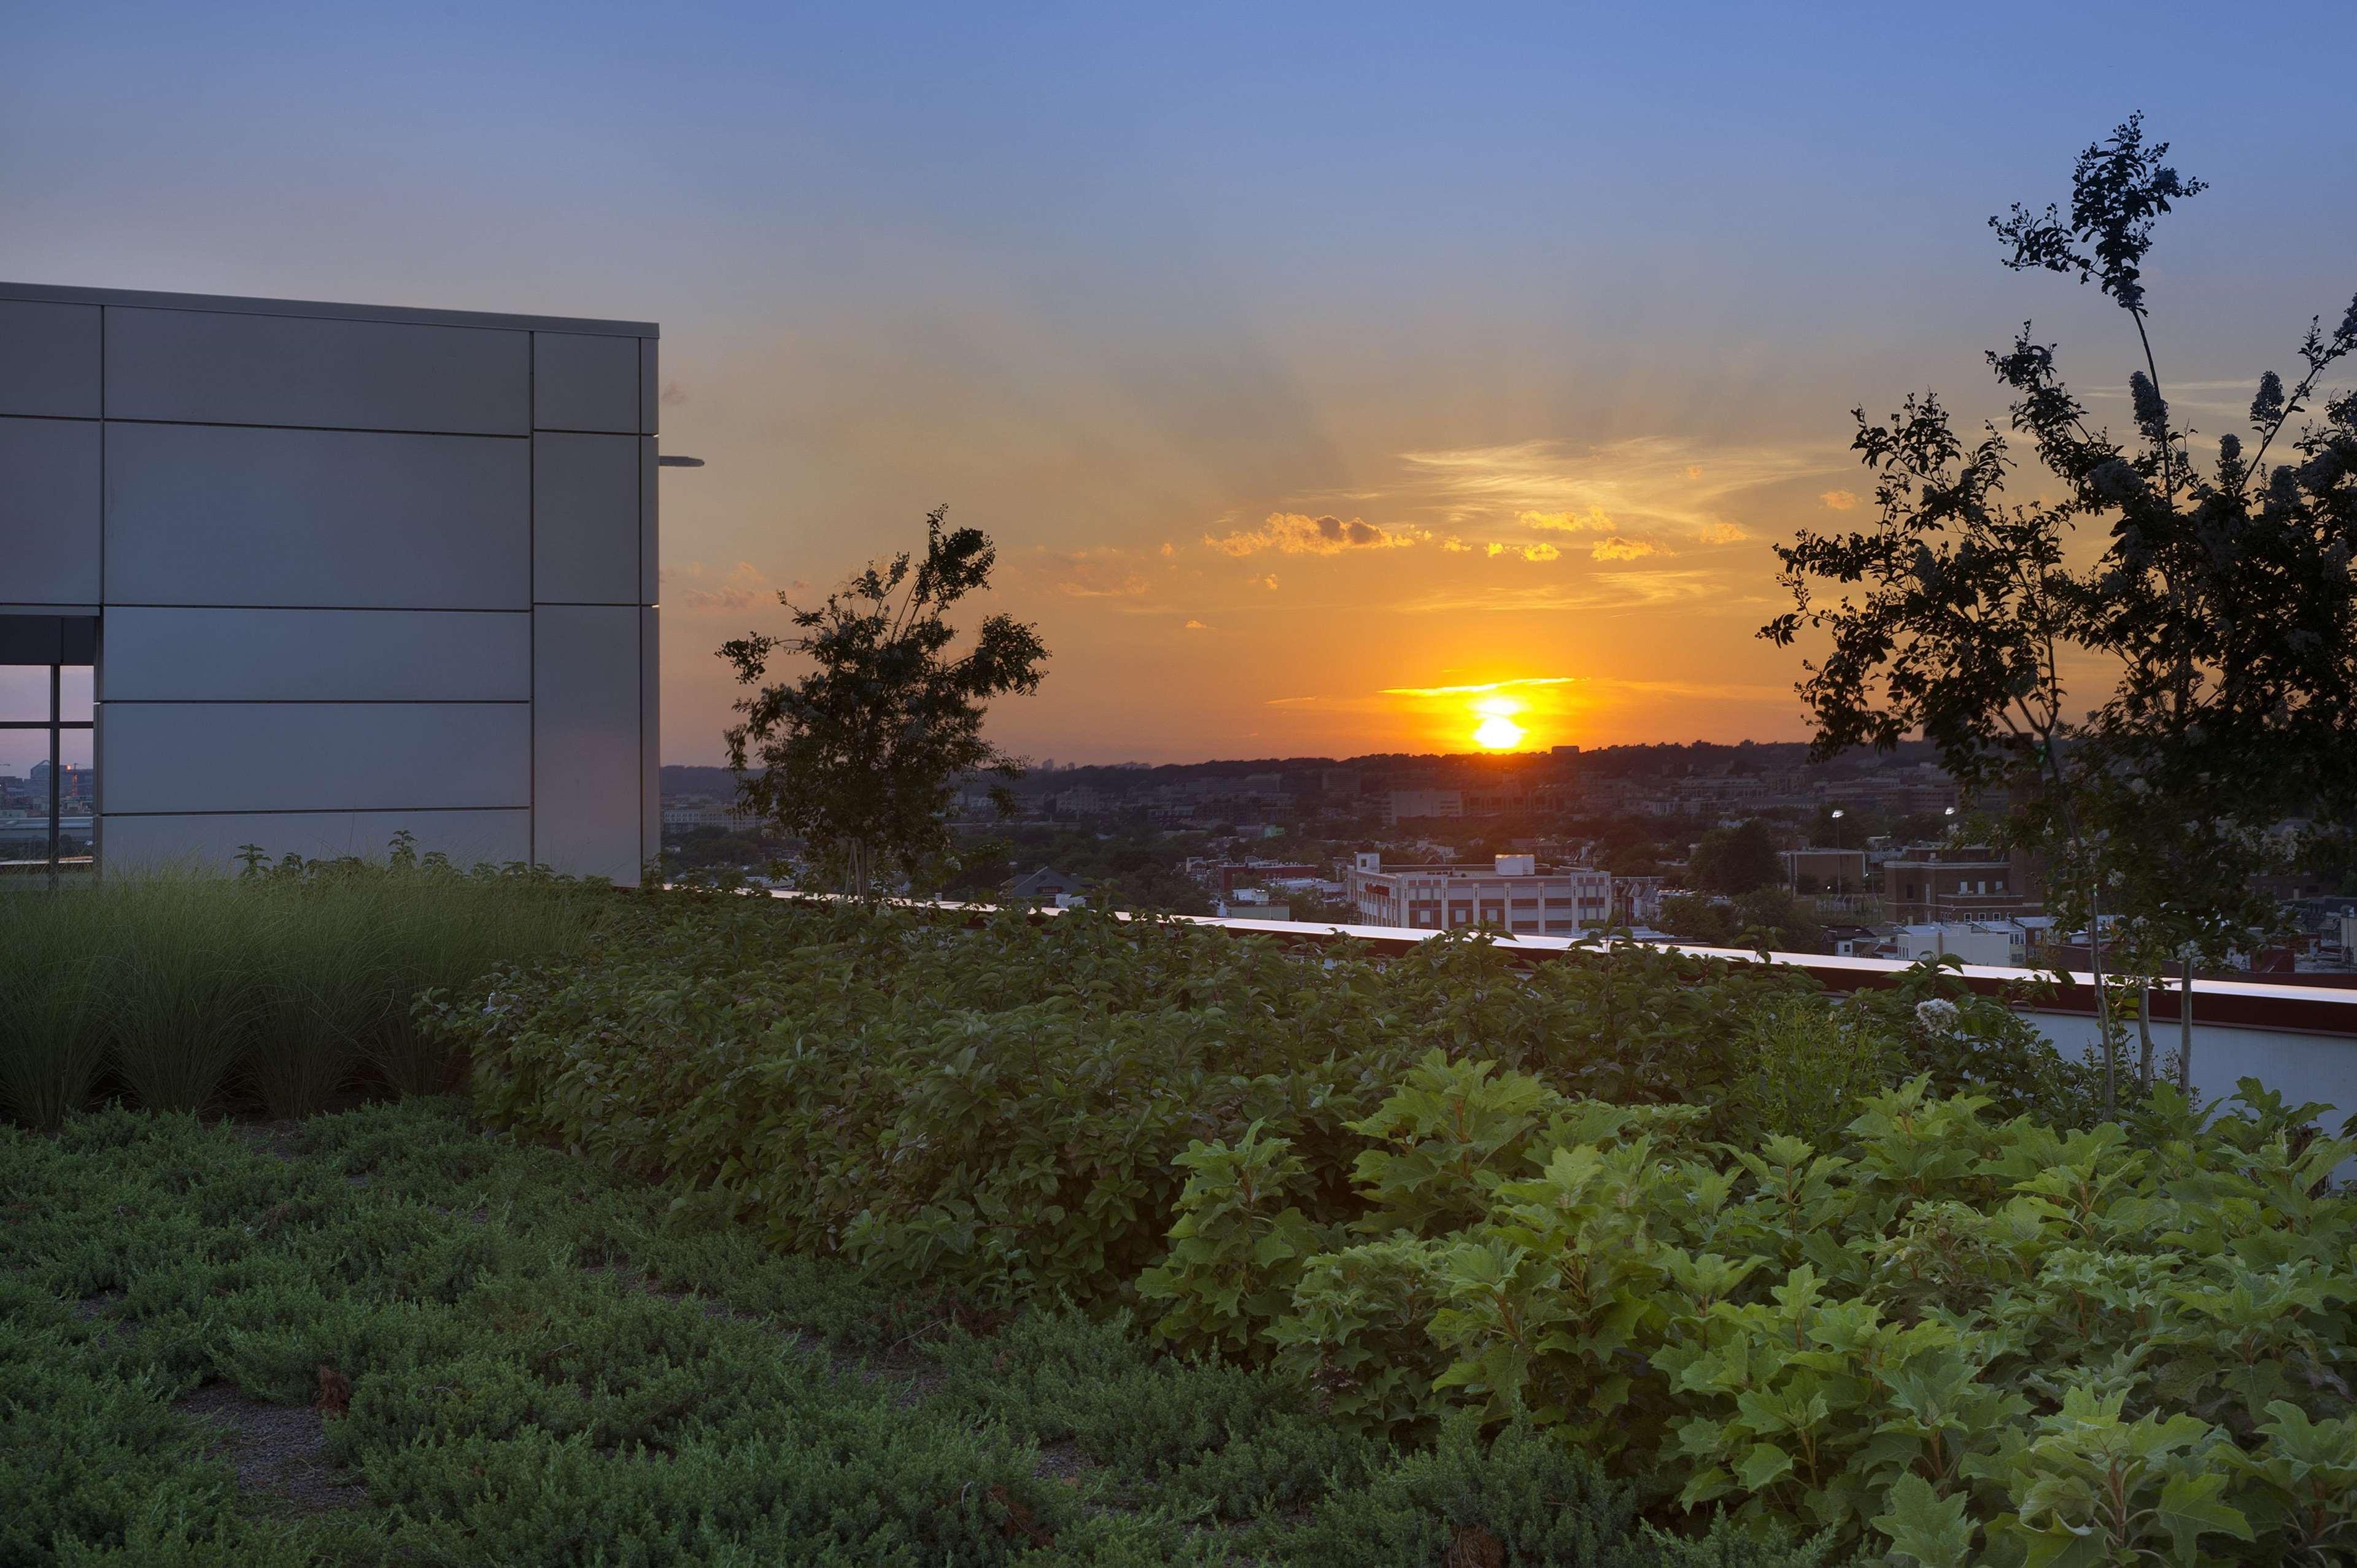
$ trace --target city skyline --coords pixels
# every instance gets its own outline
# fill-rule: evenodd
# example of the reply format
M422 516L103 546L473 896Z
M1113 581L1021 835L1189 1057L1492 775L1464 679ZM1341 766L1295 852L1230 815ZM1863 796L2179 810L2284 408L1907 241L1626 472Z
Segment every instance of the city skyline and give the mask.
M2200 11L1996 9L1966 17L1496 12L1466 27L1405 9L1257 16L1243 30L1136 16L685 12L650 39L640 12L522 5L433 27L258 7L199 20L143 10L137 30L32 16L0 72L0 274L34 281L630 317L662 323L664 447L708 461L663 481L662 759L715 763L736 691L714 651L726 638L782 628L776 591L814 598L872 554L917 545L929 506L992 534L1004 562L987 605L1038 623L1052 653L1040 693L1000 704L992 732L1017 754L1085 761L1472 749L1477 729L1514 746L1803 736L1797 659L1751 637L1782 604L1769 548L1797 527L1870 515L1846 414L1932 385L1974 419L1999 412L1980 354L2029 317L2124 424L2134 338L2094 291L1999 270L1986 215L2066 194L2061 156L2139 107L2213 188L2176 218L2153 282L2175 405L2219 429L2266 365L2250 357L2342 300L2357 204L2316 199L2317 172L2357 168L2352 132L2329 122L2287 155L2261 102L2301 15L2222 36ZM76 146L70 181L41 149Z

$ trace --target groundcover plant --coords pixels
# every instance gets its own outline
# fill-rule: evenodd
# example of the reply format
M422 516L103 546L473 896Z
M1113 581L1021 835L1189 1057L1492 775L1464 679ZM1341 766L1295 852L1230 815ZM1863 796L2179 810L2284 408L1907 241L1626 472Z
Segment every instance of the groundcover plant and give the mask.
M245 1125L117 1108L70 1117L56 1135L0 1127L0 1562L12 1564L769 1563L1555 1563L1612 1568L1812 1568L1824 1552L1760 1548L1730 1526L1702 1541L1664 1540L1636 1520L1636 1493L1525 1424L1488 1439L1463 1426L1408 1454L1324 1419L1305 1394L1265 1371L1155 1351L1125 1321L1045 1310L960 1320L828 1262L775 1253L745 1230L682 1224L662 1192L564 1155L482 1133L454 1101L417 1099L298 1122Z
M1440 941L1391 962L1085 917L966 927L913 914L711 900L609 952L431 1004L440 1026L475 1050L478 1102L495 1123L669 1182L683 1208L746 1225L785 1251L842 1257L879 1284L951 1290L977 1307L1045 1299L1139 1316L1160 1343L1269 1373L1339 1428L1413 1446L1459 1423L1539 1433L1632 1487L1652 1519L1692 1530L1717 1517L1919 1563L2345 1561L2357 1537L2357 1438L2347 1380L2357 1208L2330 1180L2357 1146L2313 1135L2313 1113L2249 1084L2234 1114L2210 1116L2167 1090L2099 1122L2085 1065L2062 1063L2002 1007L1921 972L1901 992L1837 1002L1766 971L1634 952L1521 970L1481 941ZM1823 1058L1823 1096L1794 1087Z

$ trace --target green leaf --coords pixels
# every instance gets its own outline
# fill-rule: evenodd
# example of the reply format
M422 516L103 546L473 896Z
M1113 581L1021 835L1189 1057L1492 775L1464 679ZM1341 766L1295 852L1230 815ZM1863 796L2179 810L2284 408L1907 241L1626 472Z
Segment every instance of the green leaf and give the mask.
M2170 1535L2176 1562L2190 1563L2200 1562L2198 1537L2204 1533L2223 1533L2248 1543L2255 1538L2248 1520L2240 1510L2220 1499L2228 1477L2215 1471L2199 1475L2172 1477L2164 1486L2158 1507L2158 1520Z
M1963 1568L1968 1562L1975 1528L1965 1516L1967 1499L1962 1493L1943 1498L1921 1477L1911 1474L1902 1477L1889 1491L1889 1510L1870 1521L1890 1540L1893 1553L1913 1559L1924 1568Z
M1738 1467L1737 1474L1745 1487L1755 1493L1762 1491L1781 1478L1792 1473L1793 1466L1790 1455L1772 1444L1757 1442L1749 1451Z

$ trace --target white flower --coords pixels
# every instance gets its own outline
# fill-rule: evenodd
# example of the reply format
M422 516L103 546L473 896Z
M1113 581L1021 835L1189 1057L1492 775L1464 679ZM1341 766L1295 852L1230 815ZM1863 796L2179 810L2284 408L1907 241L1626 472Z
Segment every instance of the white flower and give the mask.
M1934 998L1919 1003L1915 1009L1918 1023L1928 1028L1943 1031L1953 1028L1959 1016L1959 1011L1954 1004L1946 1000Z

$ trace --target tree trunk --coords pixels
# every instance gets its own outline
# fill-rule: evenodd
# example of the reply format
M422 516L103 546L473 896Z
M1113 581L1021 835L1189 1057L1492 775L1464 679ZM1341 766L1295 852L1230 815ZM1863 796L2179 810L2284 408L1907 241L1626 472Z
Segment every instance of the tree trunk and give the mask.
M2139 984L2137 1019L2140 1039L2140 1052L2138 1081L2141 1088L2148 1091L2153 1085L2155 1068L2155 1044L2150 1026L2149 1007L2151 996L2151 983L2149 978L2140 978Z
M2180 1050L2178 1072L2179 1088L2190 1099L2192 1094L2191 1061L2193 1049L2192 994L2194 975L2192 953L2189 949L2181 958L2180 1021Z
M2091 886L2089 928L2092 979L2094 988L2099 1029L2104 1069L2104 1112L2107 1118L2116 1113L2117 1049L2102 963L2100 886Z

